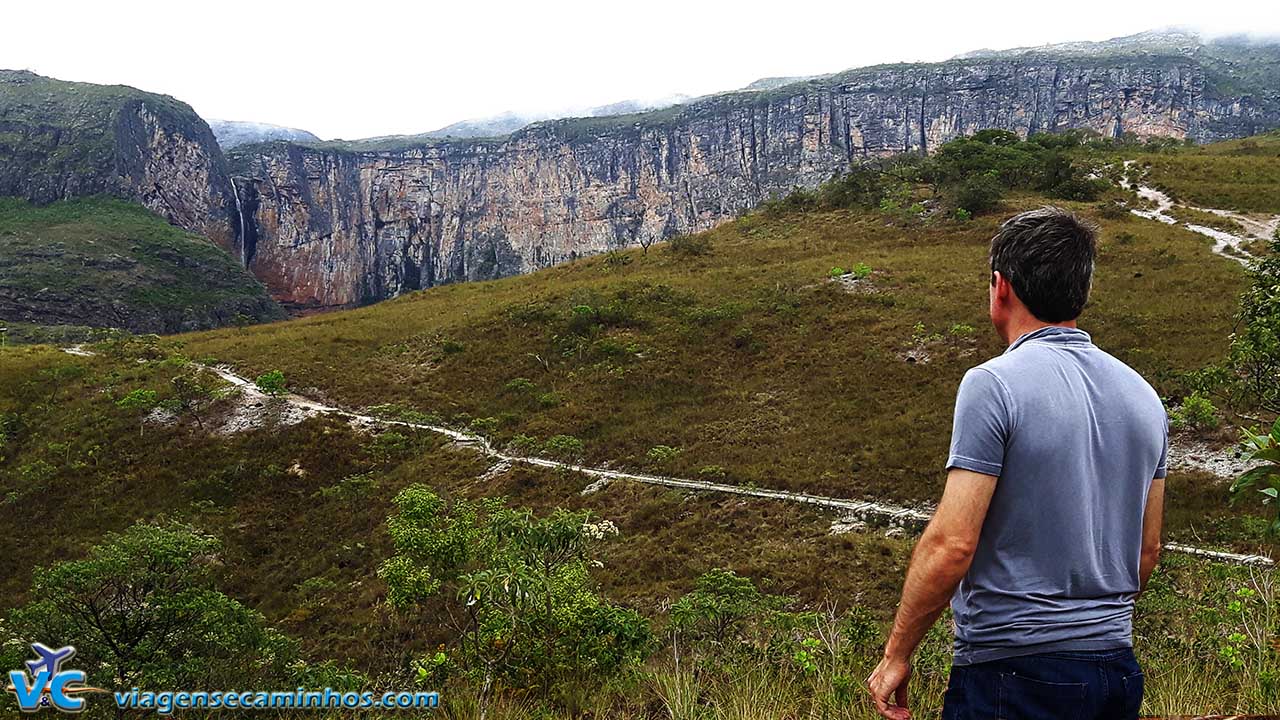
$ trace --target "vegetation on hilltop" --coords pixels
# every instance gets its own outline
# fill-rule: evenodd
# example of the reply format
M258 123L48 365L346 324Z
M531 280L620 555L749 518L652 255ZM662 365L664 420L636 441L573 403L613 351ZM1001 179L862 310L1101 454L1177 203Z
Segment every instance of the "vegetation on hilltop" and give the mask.
M54 203L40 208L17 198L0 198L0 320L19 323L12 339L44 337L39 326L117 327L139 332L176 332L231 324L241 317L245 323L284 317L261 284L223 250L208 240L174 227L139 205L108 198L96 197Z
M119 170L117 161L118 119L122 110L142 104L166 126L189 128L195 133L205 132L211 146L214 138L201 118L189 106L169 96L147 93L128 86L67 82L24 71L0 70L0 159L0 194L32 198L45 202L68 196L68 190L75 189L74 196L109 190Z

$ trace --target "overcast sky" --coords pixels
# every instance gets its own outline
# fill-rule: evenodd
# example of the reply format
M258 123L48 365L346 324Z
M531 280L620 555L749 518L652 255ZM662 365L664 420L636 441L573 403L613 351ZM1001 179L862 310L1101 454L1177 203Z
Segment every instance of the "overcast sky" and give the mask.
M424 132L458 120L510 111L540 113L677 93L696 95L739 87L763 76L820 74L881 62L941 60L969 50L1108 38L1173 25L1196 27L1213 34L1244 32L1280 35L1280 13L1266 0L1173 1L1158 3L1076 0L1068 2L877 2L640 0L481 2L281 2L270 0L127 2L6 2L0 40L0 68L26 69L61 79L130 85L188 101L203 117L267 122L307 129L327 139Z

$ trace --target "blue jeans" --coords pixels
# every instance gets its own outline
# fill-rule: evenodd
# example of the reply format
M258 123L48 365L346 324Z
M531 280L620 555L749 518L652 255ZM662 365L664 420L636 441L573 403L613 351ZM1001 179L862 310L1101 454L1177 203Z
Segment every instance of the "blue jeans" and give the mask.
M963 666L953 666L944 698L943 720L1131 720L1137 718L1143 697L1143 673L1132 650L1127 648L1107 651L1065 652L1025 656Z

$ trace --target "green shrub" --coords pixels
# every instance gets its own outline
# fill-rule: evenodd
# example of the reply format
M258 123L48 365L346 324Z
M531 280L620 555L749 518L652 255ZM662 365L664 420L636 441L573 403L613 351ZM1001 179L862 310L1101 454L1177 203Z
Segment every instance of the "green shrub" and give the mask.
M705 234L697 234L693 235L678 235L669 239L666 247L667 251L679 256L692 257L699 257L711 254L712 250L712 240Z
M741 350L758 351L763 346L755 337L753 330L749 327L741 327L736 329L731 337L731 342L734 348Z
M328 597L338 587L336 581L320 576L313 576L295 586L295 591L299 599L300 606L309 609L313 609L321 607L328 603Z
M646 458L649 463L656 465L666 465L673 461L680 453L679 449L664 445L658 445L647 451Z
M1096 207L1099 216L1105 219L1115 221L1127 219L1131 216L1129 209L1123 202L1117 201L1108 201L1099 203Z
M369 445L369 453L378 464L389 464L404 458L411 452L413 443L410 437L396 431L386 431L377 435Z
M283 372L279 370L272 370L258 376L255 383L259 390L268 395L281 395L287 392L286 380Z
M954 219L960 222L968 222L972 217L972 213L968 210L962 207L958 207L954 210L953 215Z
M859 262L854 265L850 273L857 279L864 279L868 277L872 274L873 270L870 266L865 263Z
M521 433L514 436L508 445L511 450L516 453L527 454L535 454L540 450L541 444L536 438L526 434Z
M842 276L846 274L846 272L842 267L837 266L832 268L829 272L829 277L833 278L837 278Z
M1110 186L1108 182L1100 178L1092 178L1075 176L1064 180L1049 188L1046 193L1052 197L1075 201L1084 202L1097 200Z
M1210 399L1199 391L1195 391L1183 399L1177 407L1170 409L1168 413L1170 426L1176 429L1189 429L1196 430L1217 428L1219 422L1216 408Z
M131 391L116 401L116 406L124 410L139 411L148 411L154 408L159 403L158 394L155 390L139 388Z
M627 253L614 250L606 253L604 260L606 267L612 270L617 270L623 268L632 263L634 257Z
M504 386L506 391L516 393L526 393L534 390L536 386L532 381L526 378L520 377L508 381Z
M498 418L490 417L476 418L469 423L469 428L474 432L480 435L491 435L498 430L500 422Z
M735 640L741 643L750 625L761 621L780 607L783 599L761 593L750 579L739 576L731 570L714 569L696 579L694 589L672 605L670 613L673 627L689 641L696 643L709 643L721 649L729 649Z
M421 677L448 673L452 668L478 686L482 717L495 681L558 705L574 707L577 699L640 665L655 642L647 620L634 611L605 601L591 575L594 548L618 533L613 523L593 521L587 513L558 510L540 519L527 510L507 509L497 500L447 502L424 486L414 484L395 497L397 512L387 522L396 553L378 571L388 588L388 601L403 612L433 601L447 606L442 616L436 604L431 606L431 618L445 617L453 639L417 665Z
M558 434L548 439L543 445L543 451L548 455L554 458L566 461L573 461L579 459L584 451L584 445L582 441L574 436L563 434Z
M957 186L953 192L953 202L956 207L964 209L973 215L985 213L998 207L1004 193L1004 189L997 178L989 174L985 174L967 179Z
M138 524L120 533L110 533L82 559L62 562L34 571L28 604L9 613L10 628L18 637L35 638L54 645L75 644L77 661L88 673L88 684L113 688L148 687L267 685L285 678L285 664L296 654L291 642L270 628L261 615L212 587L219 541L185 525L158 526Z
M1231 366L1241 378L1241 389L1250 404L1264 408L1272 412L1280 412L1280 238L1270 243L1269 252L1254 264L1250 271L1253 277L1251 286L1242 296L1238 323L1243 327L1232 335L1230 350Z
M333 486L322 488L316 492L316 496L325 499L354 500L360 500L371 496L377 485L377 481L373 473L363 473L347 476Z

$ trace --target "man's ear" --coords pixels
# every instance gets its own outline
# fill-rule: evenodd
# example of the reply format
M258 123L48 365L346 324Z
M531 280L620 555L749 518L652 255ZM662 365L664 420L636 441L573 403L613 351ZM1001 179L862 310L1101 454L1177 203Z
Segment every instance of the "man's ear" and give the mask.
M1007 279L998 271L993 271L993 289L996 297L1002 300L1007 300L1008 295L1011 291L1011 286Z

